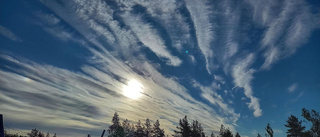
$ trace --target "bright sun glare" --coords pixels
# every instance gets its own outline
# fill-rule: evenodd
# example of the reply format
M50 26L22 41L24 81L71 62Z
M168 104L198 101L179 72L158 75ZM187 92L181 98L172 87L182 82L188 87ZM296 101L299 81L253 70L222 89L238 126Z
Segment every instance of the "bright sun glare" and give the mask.
M143 91L143 85L136 80L130 80L128 83L128 85L124 85L123 90L123 92L124 96L125 96L132 99L137 99L143 94L141 94Z

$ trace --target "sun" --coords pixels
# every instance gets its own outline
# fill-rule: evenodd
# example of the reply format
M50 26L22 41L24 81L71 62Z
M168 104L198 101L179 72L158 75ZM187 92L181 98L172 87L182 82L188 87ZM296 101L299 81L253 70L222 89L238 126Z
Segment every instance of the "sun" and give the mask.
M141 97L143 90L143 85L139 82L138 81L133 79L134 80L130 80L127 85L124 85L123 88L123 95L127 97L135 100Z

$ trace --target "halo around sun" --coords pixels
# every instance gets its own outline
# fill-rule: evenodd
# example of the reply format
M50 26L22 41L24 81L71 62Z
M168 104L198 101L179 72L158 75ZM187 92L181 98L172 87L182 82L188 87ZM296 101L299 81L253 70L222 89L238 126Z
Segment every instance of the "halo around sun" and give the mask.
M127 97L135 100L141 97L143 90L143 85L139 82L138 81L133 79L134 80L130 80L127 85L124 85L123 88L123 95Z

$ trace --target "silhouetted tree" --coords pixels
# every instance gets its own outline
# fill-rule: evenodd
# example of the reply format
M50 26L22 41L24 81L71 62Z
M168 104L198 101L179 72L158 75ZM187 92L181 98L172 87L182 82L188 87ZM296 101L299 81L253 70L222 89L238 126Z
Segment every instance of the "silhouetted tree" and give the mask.
M269 123L268 123L266 128L265 128L270 137L273 137L273 133L274 133Z
M146 122L144 125L145 125L145 133L146 137L151 137L152 126L149 119L147 117Z
M302 116L308 121L312 123L311 129L310 130L313 137L319 137L320 135L320 119L319 112L316 112L316 111L312 109L311 112L308 110L304 108L302 110ZM306 134L308 134L307 132Z
M117 112L115 112L113 117L112 120L112 125L110 125L108 131L111 136L114 132L116 132L116 131L120 125L119 118L119 114L118 116Z
M258 133L257 137L261 137L262 136Z
M236 137L241 137L238 132L237 132L235 136Z
M220 136L223 136L225 131L225 128L223 124L221 124L221 127L219 133Z
M223 137L233 137L233 135L231 131L230 132L229 128L227 128L222 136Z
M210 137L215 137L214 133L212 132Z
M28 133L26 134L30 137L38 137L39 135L39 131L35 128L36 129L32 129L30 133Z
M196 120L194 121L193 122L193 123L191 127L191 136L194 137L205 137L203 130L203 128L202 128L200 123Z
M140 120L139 120L136 126L136 128L134 136L137 137L144 137L145 133L144 131L144 127L142 125Z
M123 121L122 126L124 130L124 133L126 137L132 137L134 134L134 126L131 126L130 121L129 123L128 119L127 119Z
M47 132L46 137L50 137L49 132Z
M183 119L180 119L179 124L179 126L175 127L179 130L178 131L174 130L174 132L177 133L173 136L175 136L190 137L191 135L191 129L188 122L187 117L186 115Z
M164 130L160 128L160 124L158 119L154 124L152 131L152 137L164 137L165 136L164 131Z
M289 128L287 132L287 136L290 137L301 137L304 129L306 129L304 128L306 127L301 125L302 121L299 121L298 118L292 115L289 118L288 116L287 124L285 124L285 127Z
M56 132L53 137L57 137Z

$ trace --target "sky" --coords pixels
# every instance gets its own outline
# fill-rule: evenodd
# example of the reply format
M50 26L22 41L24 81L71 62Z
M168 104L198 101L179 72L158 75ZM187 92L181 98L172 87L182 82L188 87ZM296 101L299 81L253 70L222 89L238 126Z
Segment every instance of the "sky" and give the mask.
M286 136L286 129L284 125L291 113L301 119L301 108L320 110L320 6L320 2L316 0L226 0L222 1L190 0L156 0L152 1L136 0L37 0L33 1L15 0L1 0L0 5L0 113L4 114L5 129L23 132L36 128L45 132L56 133L60 137L75 136L100 136L101 132L109 127L114 111L119 113L121 120L127 119L132 123L149 118L153 122L158 119L167 134L172 134L180 119L187 115L189 120L198 120L202 125L206 134L213 132L217 134L222 124L243 136L256 136L258 132L264 136L267 123L271 124L276 136Z

